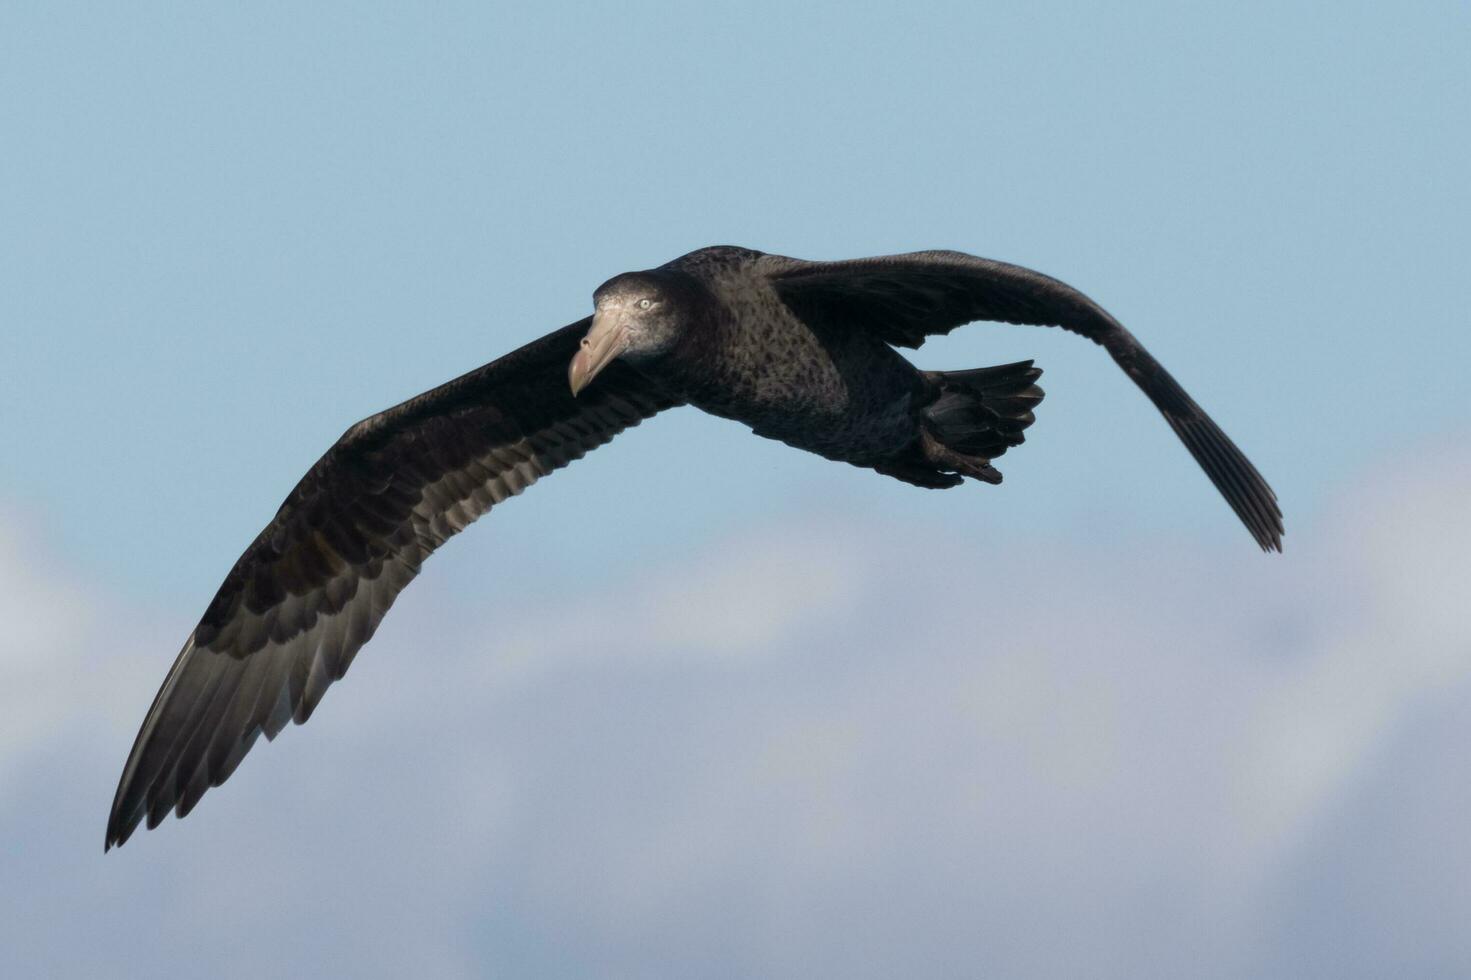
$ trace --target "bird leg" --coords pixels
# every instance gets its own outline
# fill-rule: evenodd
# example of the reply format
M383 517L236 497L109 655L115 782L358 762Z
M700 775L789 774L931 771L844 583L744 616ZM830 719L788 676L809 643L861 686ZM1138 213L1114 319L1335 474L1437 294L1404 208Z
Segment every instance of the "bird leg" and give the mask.
M955 451L938 441L927 429L922 427L920 435L920 447L923 457L932 464L991 484L1001 484L1003 475L992 466L990 460L983 457L966 455Z

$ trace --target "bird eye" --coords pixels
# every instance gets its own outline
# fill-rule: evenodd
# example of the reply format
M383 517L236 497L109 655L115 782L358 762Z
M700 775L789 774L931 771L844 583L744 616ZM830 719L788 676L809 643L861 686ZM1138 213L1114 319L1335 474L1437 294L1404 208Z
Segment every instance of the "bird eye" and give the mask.
M647 309L651 307L651 300L646 298L639 301L639 307L642 309Z

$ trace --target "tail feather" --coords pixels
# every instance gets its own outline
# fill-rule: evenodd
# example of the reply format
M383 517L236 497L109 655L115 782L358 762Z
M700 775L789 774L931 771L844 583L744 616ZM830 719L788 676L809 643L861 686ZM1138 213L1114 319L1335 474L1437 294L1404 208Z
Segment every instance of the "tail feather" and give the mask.
M1036 420L1032 409L1044 398L1044 391L1034 383L1043 373L1030 360L1006 365L959 371L931 373L931 377L938 383L940 394L925 410L929 428L937 440L950 449L961 454L992 459L1024 441L1024 430Z

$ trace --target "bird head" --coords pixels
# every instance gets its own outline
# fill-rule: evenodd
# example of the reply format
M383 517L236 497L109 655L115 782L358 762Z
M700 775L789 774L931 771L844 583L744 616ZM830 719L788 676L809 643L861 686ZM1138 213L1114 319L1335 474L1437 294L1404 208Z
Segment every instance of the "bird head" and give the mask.
M569 367L569 383L574 397L614 360L621 358L637 363L652 360L668 352L678 340L689 311L688 290L668 275L655 272L621 274L603 284L594 293L595 309L591 325Z

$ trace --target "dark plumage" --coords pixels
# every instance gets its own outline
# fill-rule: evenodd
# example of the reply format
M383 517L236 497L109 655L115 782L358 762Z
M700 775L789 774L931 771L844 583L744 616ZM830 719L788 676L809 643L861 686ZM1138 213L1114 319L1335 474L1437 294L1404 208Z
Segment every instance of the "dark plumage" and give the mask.
M999 483L992 460L1020 442L1042 396L1032 362L966 371L921 372L895 351L977 319L1063 327L1102 345L1162 413L1262 548L1280 550L1282 519L1271 490L1249 461L1133 336L1091 300L1061 282L1019 267L944 250L824 264L729 247L696 251L653 270L614 277L595 293L596 313L438 388L352 426L305 475L271 521L235 564L178 657L146 716L122 774L107 829L106 846L123 843L141 821L153 828L170 810L185 816L206 790L226 780L261 733L272 739L288 721L304 722L371 635L395 598L435 548L499 502L662 409L687 404L748 424L757 434L925 487L954 487L966 476Z

